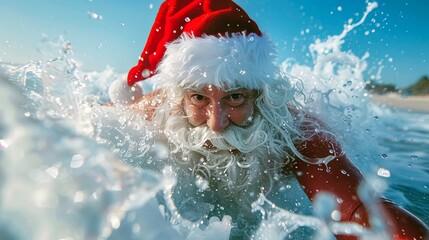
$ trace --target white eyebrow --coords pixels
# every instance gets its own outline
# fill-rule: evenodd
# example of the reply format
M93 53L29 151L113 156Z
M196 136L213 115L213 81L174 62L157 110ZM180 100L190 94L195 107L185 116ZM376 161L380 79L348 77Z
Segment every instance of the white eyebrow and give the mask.
M189 88L189 89L184 90L189 93L199 93L203 94L202 90L200 89Z
M223 90L225 94L228 94L232 92L245 91L251 91L255 89L244 88L246 87L236 86L238 87L227 88L229 89ZM206 91L203 91L201 88L195 87L191 88L186 89L186 91L201 94L206 94Z
M244 91L251 90L246 88L240 87L233 87L235 88L230 88L224 91L226 93L234 92L239 91Z

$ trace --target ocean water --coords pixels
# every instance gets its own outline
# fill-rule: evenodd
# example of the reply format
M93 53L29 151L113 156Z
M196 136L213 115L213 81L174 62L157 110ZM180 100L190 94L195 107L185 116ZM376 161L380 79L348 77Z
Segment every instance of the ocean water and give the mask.
M165 141L149 128L151 124L124 107L106 107L101 104L108 101L108 86L115 80L125 76L110 68L97 72L82 72L68 43L61 38L44 50L57 53L49 60L18 65L0 64L0 239L228 239L234 230L230 216L212 218L205 222L194 221L211 206L205 205L178 205L177 199L185 200L193 188L173 199L173 188L179 180L170 161ZM332 127L350 159L363 171L370 183L370 190L382 193L429 224L429 145L429 114L388 108L372 104L364 88L368 54L358 56L341 48L348 32L360 25L378 4L371 3L360 21L347 25L342 33L334 34L327 39L318 39L307 48L313 57L313 65L304 65L285 58L281 66L295 84L301 85L306 97L297 96L307 109ZM383 228L364 231L354 224L330 226L325 220L334 212L330 199L321 197L312 212L294 212L274 200L262 196L251 206L264 219L255 232L254 239L310 239L332 239L331 231L343 232L358 235L365 239L381 239ZM287 188L279 188L280 195L290 194L297 184L286 178ZM203 189L205 182L196 182L197 187Z
M379 171L380 175L384 176L389 186L386 196L394 200L417 216L427 224L429 221L429 186L427 178L429 173L429 114L400 109L383 109L382 107L376 121L380 121L384 127L378 130L374 133L380 145L386 149L382 154L378 162L381 169L385 169L389 171Z

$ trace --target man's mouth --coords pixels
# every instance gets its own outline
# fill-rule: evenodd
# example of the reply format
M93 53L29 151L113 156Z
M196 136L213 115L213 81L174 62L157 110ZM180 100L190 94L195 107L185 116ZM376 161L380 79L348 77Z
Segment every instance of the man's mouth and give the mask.
M211 150L216 149L216 148L208 139L203 145L202 147L207 150Z
M218 148L211 143L210 140L207 140L202 147L203 149L208 150L213 152L220 151L222 150ZM233 154L237 154L241 152L239 150L235 148L232 148L228 150L229 152Z

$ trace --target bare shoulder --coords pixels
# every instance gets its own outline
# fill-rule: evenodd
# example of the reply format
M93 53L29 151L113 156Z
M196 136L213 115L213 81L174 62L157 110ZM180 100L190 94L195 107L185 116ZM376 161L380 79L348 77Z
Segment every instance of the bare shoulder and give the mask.
M111 107L118 107L120 106L128 108L132 111L136 113L144 115L145 120L151 120L156 108L164 101L165 97L165 93L162 93L164 92L160 90L156 90L149 93L143 94L140 98L140 99L133 103L128 105L118 105L112 102L108 102L103 104L104 106Z
M311 158L322 158L326 157L330 155L336 155L338 156L343 154L340 143L337 141L336 137L328 126L322 121L313 115L306 112L296 110L292 110L296 123L301 135L295 140L295 146L300 153L306 157Z
M156 90L149 93L145 94L144 94L140 101L133 104L129 107L134 111L140 113L144 115L146 119L150 120L152 117L156 109L164 100L165 99L165 95L163 91L159 90Z

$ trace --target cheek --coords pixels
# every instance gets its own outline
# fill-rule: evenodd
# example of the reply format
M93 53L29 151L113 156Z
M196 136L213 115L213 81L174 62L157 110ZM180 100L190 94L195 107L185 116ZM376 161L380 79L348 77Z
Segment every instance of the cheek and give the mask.
M247 121L253 114L254 108L253 104L248 104L241 107L232 109L230 115L230 121L239 126L240 126L244 125Z
M189 120L189 123L194 126L198 126L203 124L205 123L207 119L207 115L204 109L205 108L199 108L195 106L191 105L185 105L184 109L185 111L185 113Z

